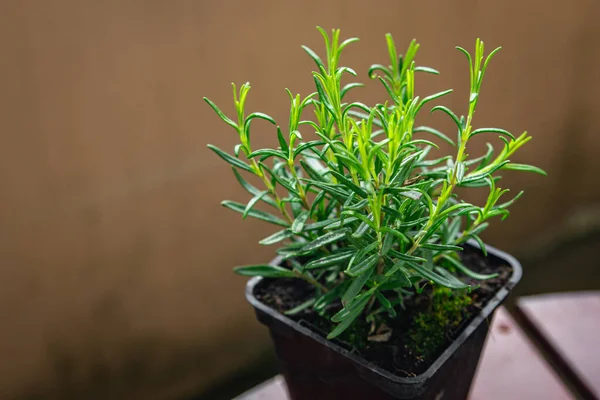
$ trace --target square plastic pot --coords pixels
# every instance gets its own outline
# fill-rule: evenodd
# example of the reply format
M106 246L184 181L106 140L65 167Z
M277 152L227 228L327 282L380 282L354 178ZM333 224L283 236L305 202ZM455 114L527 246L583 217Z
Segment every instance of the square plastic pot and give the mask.
M514 257L487 245L488 258L506 263L512 267L512 275L480 312L456 339L432 364L426 371L416 377L403 377L397 376L369 362L338 343L326 339L318 333L263 304L255 296L255 291L264 278L256 277L251 279L246 286L246 298L255 309L258 320L269 328L286 382L291 399L298 400L342 399L347 400L359 399L364 400L410 399L466 400L487 334L489 322L494 313L522 277L522 267ZM472 248L478 249L475 245L470 244Z

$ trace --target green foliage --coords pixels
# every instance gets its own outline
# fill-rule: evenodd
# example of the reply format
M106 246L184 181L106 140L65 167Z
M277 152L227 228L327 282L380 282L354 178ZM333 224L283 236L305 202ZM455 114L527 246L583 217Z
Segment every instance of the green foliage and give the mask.
M316 91L305 97L287 92L290 103L290 115L286 126L279 125L268 115L256 112L247 114L245 107L250 85L232 86L236 116L229 118L211 100L205 99L218 116L238 134L240 142L231 154L209 145L216 154L232 166L236 179L251 196L245 205L227 200L221 204L248 217L257 218L278 226L279 230L259 242L264 245L278 244L277 251L292 267L252 266L235 269L240 274L304 279L316 287L315 297L303 304L321 313L329 303L341 302L343 308L331 318L337 325L328 337L338 336L359 318L369 318L381 308L392 316L396 314L408 289L413 287L419 292L426 283L459 291L469 287L458 278L457 271L479 280L492 277L471 271L461 263L457 254L468 239L475 239L486 250L479 237L493 217L507 218L509 206L523 193L504 203L498 202L509 190L495 187L501 170L526 171L545 174L540 168L511 162L512 155L532 138L525 133L516 137L506 130L497 128L473 128L473 119L480 97L483 79L491 59L498 49L485 56L483 42L477 39L474 55L459 47L469 61L470 89L466 116L459 116L446 106L436 105L430 111L445 113L456 126L456 141L434 128L416 125L416 119L425 107L452 93L447 90L422 98L415 94L415 78L418 72L438 74L436 70L415 65L419 45L413 40L403 54L399 54L391 35L386 35L389 65L375 64L368 71L369 77L380 80L390 99L372 106L343 100L347 92L363 85L356 82L342 83L348 77L358 76L355 71L340 64L342 52L355 38L340 42L340 30L333 30L330 35L319 27L325 41L326 53L324 60L310 48L302 47L317 64L313 76ZM274 124L278 148L252 149L250 133L256 118ZM490 133L499 135L504 147L494 156L493 146L481 157L469 158L466 147L473 136ZM458 187L489 187L487 203L481 206L462 201L455 192ZM439 146L427 138L439 138L455 148L454 154L435 158L429 156ZM262 189L256 187L248 181L262 182ZM450 289L436 289L436 293L451 293ZM267 212L258 205L272 207Z

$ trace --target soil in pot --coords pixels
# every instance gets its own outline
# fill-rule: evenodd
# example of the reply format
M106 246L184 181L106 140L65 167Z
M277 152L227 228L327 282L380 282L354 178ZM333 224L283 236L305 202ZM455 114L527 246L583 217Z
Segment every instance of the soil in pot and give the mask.
M494 258L486 258L478 252L466 249L461 255L463 263L471 270L483 274L497 273L498 277L483 281L476 280L466 276L459 276L464 282L476 287L469 291L452 291L448 289L426 285L420 293L405 297L403 309L398 309L398 315L392 318L386 313L380 314L376 324L369 323L363 318L357 320L353 327L344 332L336 341L340 345L351 350L369 362L382 368L397 376L410 377L421 374L432 364L507 281L512 273L512 267ZM299 279L265 279L255 288L255 295L258 300L282 314L304 303L314 295L314 288L309 284ZM328 319L340 309L342 304L334 304L327 311L323 317L310 309L288 316L326 338L335 325Z

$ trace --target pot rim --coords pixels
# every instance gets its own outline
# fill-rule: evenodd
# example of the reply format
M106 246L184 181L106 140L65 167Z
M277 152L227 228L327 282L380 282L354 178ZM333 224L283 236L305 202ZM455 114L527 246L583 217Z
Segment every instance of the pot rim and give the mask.
M254 295L254 287L265 278L256 276L247 281L245 292L246 300L255 308L274 318L327 347L339 353L372 372L398 384L407 384L411 385L423 383L431 378L438 370L471 335L493 312L502 302L522 277L522 267L518 260L509 254L486 244L488 255L494 256L503 260L512 267L512 274L505 284L500 288L481 311L465 328L462 332L430 366L425 372L413 377L400 377L384 369L353 353L332 341L328 340L304 326L262 303ZM476 249L481 248L474 240L469 240L467 244ZM281 258L277 257L270 264L275 265L280 262Z

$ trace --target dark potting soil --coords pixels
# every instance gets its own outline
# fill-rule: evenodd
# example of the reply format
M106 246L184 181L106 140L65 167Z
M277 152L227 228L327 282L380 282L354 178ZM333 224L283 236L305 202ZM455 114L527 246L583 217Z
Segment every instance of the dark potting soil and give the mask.
M475 287L469 291L448 291L439 296L438 290L427 285L421 293L405 297L404 308L396 307L397 316L393 318L386 313L379 314L379 318L375 326L362 318L357 319L354 325L334 340L343 347L351 349L368 361L396 375L404 377L422 374L460 334L464 329L501 287L505 284L512 274L512 267L492 257L487 258L475 251L466 250L461 253L462 262L471 270L483 274L498 273L497 277L482 282L459 274L462 281ZM299 279L264 279L255 289L255 295L258 300L281 313L288 311L302 304L314 296L313 286ZM340 303L330 306L325 317L309 309L289 317L324 337L336 326L328 319L342 308ZM373 332L373 327L384 327L388 334L383 336ZM381 341L366 340L370 336Z

